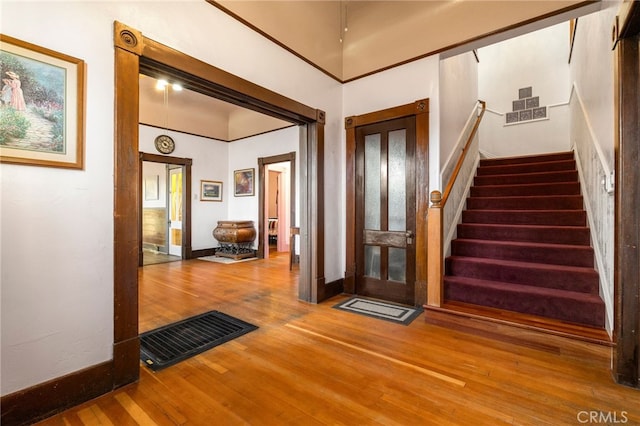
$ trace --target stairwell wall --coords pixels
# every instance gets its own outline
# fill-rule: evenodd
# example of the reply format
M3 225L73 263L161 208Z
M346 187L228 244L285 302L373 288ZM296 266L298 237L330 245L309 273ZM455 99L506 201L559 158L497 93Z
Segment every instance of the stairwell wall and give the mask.
M472 51L455 56L440 60L440 168L442 172L442 186L446 185L453 168L454 168L466 141L466 127L470 113L478 101L478 64Z
M601 296L604 300L607 312L607 330L612 333L614 318L613 258L614 252L614 201L613 192L608 191L603 183L612 178L609 173L614 167L614 55L612 48L610 34L620 2L605 2L607 7L599 12L579 18L574 43L570 72L573 88L570 104L571 122L570 139L575 151L596 260L596 266L600 275Z
M494 157L515 156L564 151L569 150L568 101L571 87L569 77L569 26L566 22L479 49L478 82L479 98L487 102L487 111L481 127L480 151ZM520 121L515 124L506 124L506 113L514 111L513 102L519 100L519 89L532 87L532 98L538 97L539 107L546 107L547 119Z

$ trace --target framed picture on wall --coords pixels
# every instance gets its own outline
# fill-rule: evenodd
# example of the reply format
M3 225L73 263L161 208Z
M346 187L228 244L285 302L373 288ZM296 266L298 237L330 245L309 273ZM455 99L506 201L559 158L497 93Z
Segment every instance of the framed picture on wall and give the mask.
M250 168L248 169L243 169L234 171L234 195L238 197L241 196L254 196L254 173L255 169Z
M82 60L4 35L0 33L0 72L1 76L0 115L0 161L5 163L78 169L83 169L84 146L85 64Z
M201 180L200 197L200 201L222 201L222 192L223 182L218 181Z
M146 176L144 179L144 197L145 201L155 201L159 200L159 175L154 175L150 176Z

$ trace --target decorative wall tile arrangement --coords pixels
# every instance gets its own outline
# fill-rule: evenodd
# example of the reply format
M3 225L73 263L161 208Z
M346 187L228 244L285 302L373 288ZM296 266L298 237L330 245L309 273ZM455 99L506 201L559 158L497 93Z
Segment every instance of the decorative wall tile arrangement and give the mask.
M547 118L547 107L545 106L540 107L539 96L534 97L532 87L519 88L519 98L512 101L512 112L506 112L506 124L514 124L534 120L544 119Z

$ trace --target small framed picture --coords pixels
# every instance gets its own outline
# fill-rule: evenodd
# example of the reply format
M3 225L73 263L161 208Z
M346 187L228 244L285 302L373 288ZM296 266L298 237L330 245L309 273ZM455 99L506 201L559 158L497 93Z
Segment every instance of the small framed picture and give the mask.
M223 182L218 181L201 180L200 197L200 201L222 201L222 192Z
M146 176L144 179L144 199L147 201L155 201L159 200L159 175L154 175L150 176Z
M254 171L253 167L248 169L234 170L234 195L238 197L241 196L254 196Z
M84 151L85 61L42 47L1 34L0 35L0 62L1 86L0 107L0 162L27 165L83 169Z

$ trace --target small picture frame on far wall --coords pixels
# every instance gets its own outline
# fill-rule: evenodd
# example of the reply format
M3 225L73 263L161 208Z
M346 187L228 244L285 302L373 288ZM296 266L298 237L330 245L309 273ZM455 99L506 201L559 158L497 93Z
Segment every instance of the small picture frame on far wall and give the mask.
M200 201L222 201L222 188L223 182L218 181L201 180L200 197Z
M234 170L234 196L238 197L243 196L254 196L254 173L255 169L251 168L248 169Z

